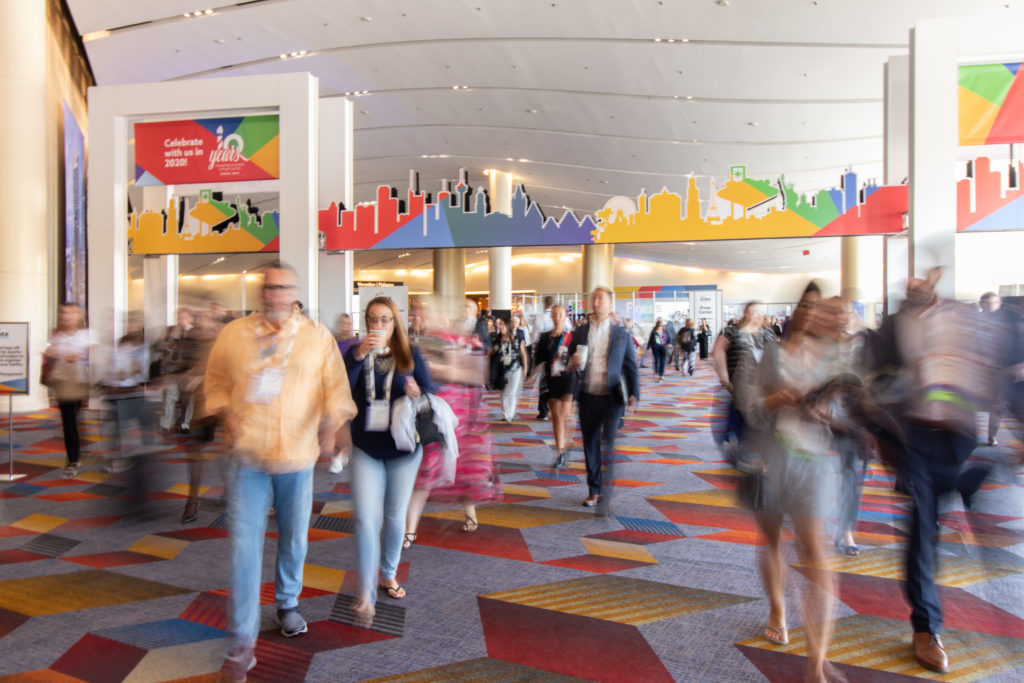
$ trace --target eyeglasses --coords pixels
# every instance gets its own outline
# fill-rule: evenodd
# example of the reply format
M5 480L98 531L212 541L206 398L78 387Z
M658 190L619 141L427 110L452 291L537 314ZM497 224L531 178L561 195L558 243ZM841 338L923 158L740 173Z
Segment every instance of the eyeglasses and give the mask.
M392 317L371 317L367 316L367 322L371 324L375 324L379 323L387 325L395 319Z
M263 290L265 291L274 292L288 290L292 290L298 288L294 285L287 285L267 284L263 284Z

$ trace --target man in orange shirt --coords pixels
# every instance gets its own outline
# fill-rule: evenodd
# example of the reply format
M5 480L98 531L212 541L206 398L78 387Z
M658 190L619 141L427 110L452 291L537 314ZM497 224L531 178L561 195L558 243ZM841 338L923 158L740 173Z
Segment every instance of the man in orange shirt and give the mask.
M293 268L275 261L264 272L262 311L229 323L219 334L211 352L205 377L207 411L223 418L232 450L228 492L232 558L231 599L228 622L235 641L221 671L231 680L245 680L246 672L255 665L254 648L260 625L259 603L263 545L268 509L273 505L279 532L275 589L277 620L286 638L307 632L306 622L297 611L312 503L313 468L319 456L318 428L323 420L330 435L356 413L340 352L330 331L297 312L298 277Z

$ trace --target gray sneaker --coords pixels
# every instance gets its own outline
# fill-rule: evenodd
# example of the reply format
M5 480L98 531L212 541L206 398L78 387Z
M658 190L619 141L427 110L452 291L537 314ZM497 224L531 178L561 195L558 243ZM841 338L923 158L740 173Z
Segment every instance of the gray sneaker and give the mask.
M307 632L308 628L306 622L299 612L297 608L285 609L287 610L277 609L277 621L281 628L282 635L286 637L293 637Z

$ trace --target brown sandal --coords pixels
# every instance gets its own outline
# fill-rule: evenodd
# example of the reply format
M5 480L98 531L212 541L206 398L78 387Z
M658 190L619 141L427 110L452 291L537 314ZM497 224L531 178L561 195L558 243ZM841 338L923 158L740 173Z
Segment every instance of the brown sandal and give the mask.
M404 535L404 539L402 545L402 549L408 549L416 542L417 534L414 532L409 532Z

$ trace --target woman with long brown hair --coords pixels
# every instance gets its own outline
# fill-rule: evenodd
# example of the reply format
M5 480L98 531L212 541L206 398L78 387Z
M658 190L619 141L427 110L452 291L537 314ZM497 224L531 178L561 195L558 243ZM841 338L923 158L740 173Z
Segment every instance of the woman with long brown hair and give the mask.
M365 311L366 335L359 344L349 347L344 357L353 397L358 411L351 423L352 456L350 461L351 491L355 515L359 584L357 596L352 608L361 624L372 622L377 591L385 592L391 599L401 599L407 592L396 580L408 506L422 455L422 448L418 446L411 452L399 450L390 431L391 404L406 396L416 399L424 392L434 392L434 387L426 361L417 349L409 344L396 304L388 297L377 297L370 301ZM382 576L378 585L378 570Z
M548 403L552 419L552 426L557 456L553 467L558 468L565 466L565 460L567 423L571 415L572 403L577 390L577 373L568 369L569 356L568 351L573 335L563 329L566 313L563 306L557 304L551 308L551 316L554 326L550 331L539 338L535 354L536 370L543 372L543 382L547 389Z
M84 402L88 401L90 392L89 371L89 355L95 341L85 325L81 308L78 304L68 303L60 306L58 314L58 324L44 352L43 367L43 383L50 388L60 412L67 459L62 477L66 479L74 478L78 474L80 457L80 441L77 416Z

